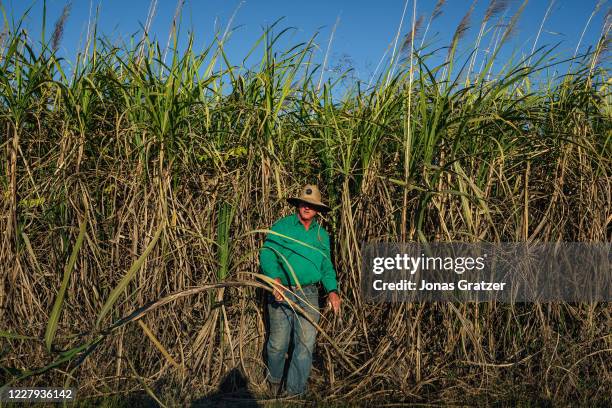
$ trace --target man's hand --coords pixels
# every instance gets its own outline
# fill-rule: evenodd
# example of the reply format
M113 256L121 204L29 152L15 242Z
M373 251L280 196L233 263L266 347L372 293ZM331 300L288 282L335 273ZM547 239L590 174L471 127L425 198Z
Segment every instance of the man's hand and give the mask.
M275 286L273 293L275 300L279 302L283 301L283 296L282 294L283 290L281 287L277 286ZM280 278L275 278L275 281L280 285L282 285Z
M336 315L340 312L340 308L341 300L339 296L336 292L330 292L328 296L328 305L330 305L333 310Z

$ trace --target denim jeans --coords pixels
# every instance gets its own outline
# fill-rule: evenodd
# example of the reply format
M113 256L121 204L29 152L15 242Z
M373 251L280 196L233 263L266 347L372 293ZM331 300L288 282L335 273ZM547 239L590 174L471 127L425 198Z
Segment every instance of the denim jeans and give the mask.
M306 384L311 371L312 359L316 336L316 328L307 320L305 316L293 309L286 300L278 302L270 294L268 302L268 311L270 322L270 330L267 345L267 364L269 372L269 382L277 384L281 382L285 363L285 356L288 350L291 337L293 336L294 347L292 356L289 356L290 362L286 382L286 392L292 395L305 393ZM296 303L314 322L318 323L320 317L318 303L318 290L316 285L303 287L303 293L297 288L293 290L294 294L285 291L287 298Z

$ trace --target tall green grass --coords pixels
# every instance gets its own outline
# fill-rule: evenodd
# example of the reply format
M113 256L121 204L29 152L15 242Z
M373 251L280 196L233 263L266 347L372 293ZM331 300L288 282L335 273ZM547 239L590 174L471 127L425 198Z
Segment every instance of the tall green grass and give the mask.
M548 76L563 56L553 47L540 47L514 61L497 60L520 14L501 27L499 7L488 11L475 44L464 44L460 26L448 49L434 51L425 35L418 37L417 15L412 17L411 33L371 84L325 81L321 86L315 39L281 50L276 46L287 32L274 25L263 32L251 51L262 59L251 67L229 61L223 46L232 39L224 33L200 52L190 37L185 48L177 49L178 28L168 50L145 35L141 41L117 46L91 35L86 49L68 64L48 41L38 44L27 37L19 19L0 41L1 248L0 253L0 379L22 385L78 384L79 395L97 397L143 389L170 405L212 393L228 371L238 366L256 393L263 391L263 348L265 329L256 253L264 236L250 232L267 228L276 218L291 211L284 200L306 182L318 182L333 210L323 221L333 237L333 255L345 304L342 320L324 316L311 387L329 401L348 400L358 403L387 400L448 402L533 400L560 402L602 400L610 388L609 306L605 304L367 304L360 295L360 247L364 241L610 241L611 206L610 79L605 64L610 24L607 20L601 39L587 54L575 56L566 75ZM437 19L433 13L424 32ZM446 62L435 66L436 55Z

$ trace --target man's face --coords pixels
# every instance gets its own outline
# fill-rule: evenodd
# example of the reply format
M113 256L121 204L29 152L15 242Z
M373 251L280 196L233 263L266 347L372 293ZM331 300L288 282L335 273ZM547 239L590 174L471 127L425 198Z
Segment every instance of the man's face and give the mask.
M301 219L305 221L309 221L313 219L318 213L318 211L316 210L308 204L303 202L300 202L298 206L298 211Z

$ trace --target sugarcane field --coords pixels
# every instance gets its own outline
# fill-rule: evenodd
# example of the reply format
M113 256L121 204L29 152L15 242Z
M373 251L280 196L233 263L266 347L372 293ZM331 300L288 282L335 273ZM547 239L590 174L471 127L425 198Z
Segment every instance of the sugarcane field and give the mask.
M454 2L431 0L292 2L285 1L1 0L0 11L0 406L157 407L611 406L612 400L612 95L610 40L612 5L606 0L498 0Z

